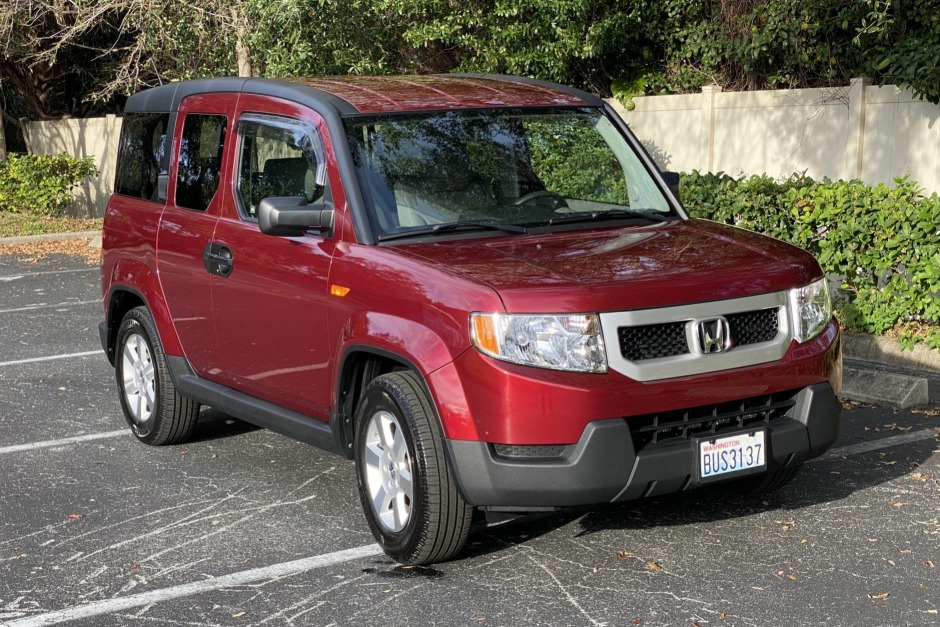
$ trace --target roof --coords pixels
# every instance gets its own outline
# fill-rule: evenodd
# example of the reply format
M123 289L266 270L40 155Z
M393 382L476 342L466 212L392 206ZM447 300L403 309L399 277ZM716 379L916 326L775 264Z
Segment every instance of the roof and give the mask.
M494 75L449 74L451 75L372 77L358 76L274 79L254 78L215 78L173 83L143 91L128 100L125 112L169 112L178 110L180 101L187 96L208 93L233 92L260 94L283 98L321 110L325 104L342 116L399 112L515 107L603 106L601 98L579 90L552 83L517 77Z

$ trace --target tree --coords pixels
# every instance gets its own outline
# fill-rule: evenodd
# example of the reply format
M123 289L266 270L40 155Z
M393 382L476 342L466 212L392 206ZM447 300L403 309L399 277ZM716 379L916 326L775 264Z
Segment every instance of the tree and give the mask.
M127 95L163 80L174 80L236 72L237 47L246 24L238 0L222 8L210 0L193 0L183 3L169 0L19 0L0 4L0 77L10 81L31 117L41 119L119 109Z

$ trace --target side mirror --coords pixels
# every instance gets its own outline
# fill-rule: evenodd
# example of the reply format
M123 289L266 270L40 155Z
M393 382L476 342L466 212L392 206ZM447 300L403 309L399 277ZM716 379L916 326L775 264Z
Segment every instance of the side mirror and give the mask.
M665 171L661 173L664 181L667 186L677 199L679 198L680 194L679 192L680 188L680 175L676 172Z
M332 228L334 212L332 205L328 203L320 203L308 206L305 198L299 197L268 197L260 201L258 209L258 219L261 232L269 235L291 237L304 235L309 229L326 230Z

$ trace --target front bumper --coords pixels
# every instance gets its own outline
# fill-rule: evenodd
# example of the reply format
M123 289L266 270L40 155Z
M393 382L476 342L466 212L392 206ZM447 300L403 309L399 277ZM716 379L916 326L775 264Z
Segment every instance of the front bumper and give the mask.
M563 456L551 458L509 458L498 455L493 445L484 442L450 439L446 441L451 466L463 497L472 505L511 509L575 506L626 500L669 493L696 487L697 437L673 438L637 449L628 417L589 422L577 444L568 447ZM792 405L785 414L767 422L767 472L798 465L829 450L841 430L841 406L829 382L805 387L794 395Z

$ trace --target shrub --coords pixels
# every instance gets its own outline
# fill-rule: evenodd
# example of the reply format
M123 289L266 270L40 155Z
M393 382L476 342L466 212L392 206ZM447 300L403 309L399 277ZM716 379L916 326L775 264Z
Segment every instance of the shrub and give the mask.
M71 190L86 177L98 175L98 171L92 157L78 158L63 154L57 155L10 155L5 162L0 162L0 211L9 212L21 212L42 215L61 215L71 200Z
M848 328L879 334L893 330L906 347L923 340L931 347L940 348L940 200L936 194L925 197L916 183L905 177L896 179L893 187L882 184L871 186L858 181L816 181L798 173L780 181L764 176L753 176L737 180L723 173L705 174L694 172L682 176L682 201L692 215L755 230L789 242L814 253L826 274L841 281L841 289L834 295L839 318Z

